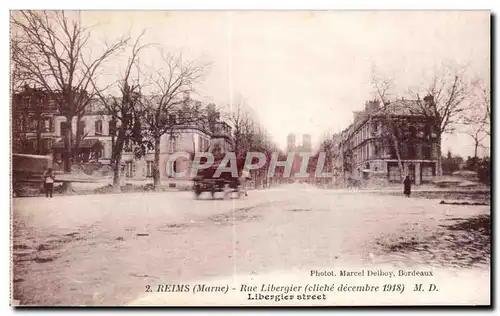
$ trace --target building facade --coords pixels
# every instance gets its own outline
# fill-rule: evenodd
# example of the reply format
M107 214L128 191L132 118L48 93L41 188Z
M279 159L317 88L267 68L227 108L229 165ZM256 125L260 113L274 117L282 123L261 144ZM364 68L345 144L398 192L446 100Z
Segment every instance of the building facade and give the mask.
M13 95L13 144L14 152L34 154L53 155L55 169L62 169L62 164L64 152L64 137L67 124L66 118L58 113L56 104L42 90L26 87L25 91ZM161 136L160 143L160 178L167 178L172 177L172 167L177 171L189 169L191 163L187 160L180 159L172 166L168 165L169 157L176 152L185 152L192 153L210 151L215 147L219 148L225 152L230 151L232 146L231 138L232 132L231 127L225 122L220 119L220 114L215 110L215 106L211 104L208 108L210 118L208 124L193 126L179 126L170 132ZM72 157L79 156L74 160L73 165L92 164L100 168L109 168L111 161L112 151L117 125L111 114L103 109L97 100L89 105L85 114L80 118L74 117L71 123L73 134L73 144ZM144 179L153 176L154 149L148 149L142 157L136 158L134 154L134 145L125 143L122 159L123 177L131 179ZM188 98L187 102L199 102ZM188 172L186 178L190 177Z
M416 101L402 100L397 100L387 105L383 112L378 101L370 101L366 103L364 111L354 112L354 122L342 132L339 148L343 179L378 179L390 182L401 182L401 177L409 176L413 183L418 184L432 181L436 174L439 145L436 134L432 129L430 118L416 114ZM403 175L401 175L399 162L401 162Z
M36 154L43 155L50 154L52 149L54 138L56 131L55 119L57 115L57 107L55 98L41 89L35 87L25 86L23 90L12 95L12 149L14 153Z

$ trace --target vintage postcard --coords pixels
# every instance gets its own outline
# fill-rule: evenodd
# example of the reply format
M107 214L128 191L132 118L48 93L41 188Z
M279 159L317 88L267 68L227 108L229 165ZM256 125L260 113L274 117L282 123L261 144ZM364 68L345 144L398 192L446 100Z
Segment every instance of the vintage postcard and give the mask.
M491 305L491 192L490 11L47 11L10 11L11 119L11 306L380 306Z

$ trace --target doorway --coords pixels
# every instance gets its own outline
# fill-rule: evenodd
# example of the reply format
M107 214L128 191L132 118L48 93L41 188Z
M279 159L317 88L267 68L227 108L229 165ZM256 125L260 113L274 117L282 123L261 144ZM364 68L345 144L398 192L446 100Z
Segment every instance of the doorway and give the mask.
M412 183L415 184L415 166L414 164L410 164L408 167L408 174Z

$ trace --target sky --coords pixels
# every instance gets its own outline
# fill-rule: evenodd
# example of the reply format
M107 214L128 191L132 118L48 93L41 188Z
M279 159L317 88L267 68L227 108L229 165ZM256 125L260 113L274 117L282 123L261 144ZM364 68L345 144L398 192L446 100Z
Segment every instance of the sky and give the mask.
M98 25L93 32L93 40L106 41L129 35L135 37L146 30L143 42L156 43L173 52L182 52L186 59L193 58L210 64L202 83L196 86L196 97L206 102L233 106L243 97L276 143L283 149L286 145L286 138L289 133L312 135L314 146L325 132L339 132L352 122L353 111L362 110L365 102L374 96L371 81L373 69L383 76L394 78L396 94L403 96L406 90L422 82L443 65L452 63L466 66L470 76L489 82L490 70L490 12L472 11L215 11L85 11L78 14L84 24ZM456 134L444 136L443 149L465 156L473 155L472 143L467 135ZM145 53L142 60L153 65L157 55ZM107 66L119 72L121 59L117 58Z

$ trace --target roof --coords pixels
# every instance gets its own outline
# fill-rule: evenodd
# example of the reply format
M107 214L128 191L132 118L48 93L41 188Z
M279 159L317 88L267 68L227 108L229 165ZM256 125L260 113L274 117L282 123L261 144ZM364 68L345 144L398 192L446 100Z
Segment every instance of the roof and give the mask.
M355 131L367 121L371 117L376 116L380 116L384 115L389 114L397 116L413 116L417 117L422 115L422 111L421 104L416 100L409 100L399 99L389 103L383 108L371 113L364 111L356 111L359 116L359 119L352 123L345 129L341 132L349 135Z
M417 116L422 113L418 101L414 100L397 100L385 105L385 109L381 109L373 114L374 115L380 114L384 114L385 111L390 114L395 115L399 115L406 116L410 115Z
M92 148L98 147L102 147L102 146L101 142L97 139L82 139L79 144L79 148L89 149ZM64 144L64 140L61 140L53 144L52 148L55 149L60 149L65 147ZM74 141L73 146L73 148L76 148L76 144Z

